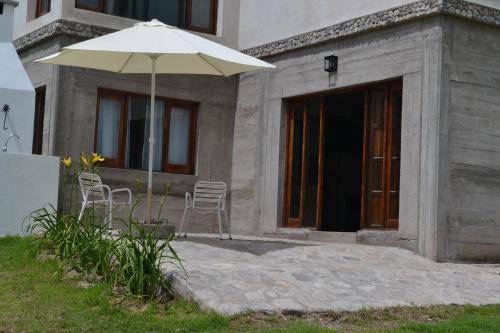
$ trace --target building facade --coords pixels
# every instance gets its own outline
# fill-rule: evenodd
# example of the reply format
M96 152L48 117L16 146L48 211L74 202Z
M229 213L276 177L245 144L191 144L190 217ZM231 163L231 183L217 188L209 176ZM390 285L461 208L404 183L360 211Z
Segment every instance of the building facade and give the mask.
M118 75L95 71L33 63L35 59L58 51L61 47L132 25L135 21L158 18L277 65L275 70L225 79L203 76L162 75L156 84L161 120L157 128L162 135L161 156L155 163L155 189L159 195L165 182L173 182L173 195L164 214L177 224L183 207L183 192L191 190L197 180L225 181L230 189L230 217L234 233L325 239L354 237L360 242L404 246L434 260L500 260L500 98L500 3L496 0L386 0L382 1L310 0L206 0L144 1L139 7L133 1L27 0L16 9L15 46L39 95L37 113L44 116L35 132L42 138L38 153L78 157L81 151L101 151L108 159L99 172L108 183L132 187L136 178L145 178L144 158L149 77L138 75ZM214 232L214 219L196 216L192 231Z

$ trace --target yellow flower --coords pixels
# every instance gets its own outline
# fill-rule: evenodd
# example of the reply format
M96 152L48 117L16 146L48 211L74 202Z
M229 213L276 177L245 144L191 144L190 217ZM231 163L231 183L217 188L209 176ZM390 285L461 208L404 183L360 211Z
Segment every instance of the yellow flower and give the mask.
M95 163L104 161L105 159L98 154L97 153L93 153L92 156L91 164L95 164Z
M66 157L61 160L61 162L65 167L69 169L70 168L72 164L72 160L71 157Z
M82 152L80 156L80 159L83 164L88 165L89 165L89 164L85 156L84 152Z

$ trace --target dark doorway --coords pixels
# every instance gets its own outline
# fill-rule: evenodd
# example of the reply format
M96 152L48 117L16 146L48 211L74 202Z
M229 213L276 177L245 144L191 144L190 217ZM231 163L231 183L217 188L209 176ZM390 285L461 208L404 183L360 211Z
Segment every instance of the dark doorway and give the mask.
M381 229L397 229L399 225L399 194L402 94L401 80L319 95L302 97L291 100L288 116L287 151L284 205L284 225L288 227L302 227L325 231L354 232L362 228Z
M321 230L328 231L355 232L360 229L361 197L362 169L364 91L325 96L325 132L324 151L323 204Z
M35 90L36 95L35 102L34 127L33 131L32 154L38 154L38 155L42 154L43 139L43 135L44 113L45 107L46 87L42 86Z

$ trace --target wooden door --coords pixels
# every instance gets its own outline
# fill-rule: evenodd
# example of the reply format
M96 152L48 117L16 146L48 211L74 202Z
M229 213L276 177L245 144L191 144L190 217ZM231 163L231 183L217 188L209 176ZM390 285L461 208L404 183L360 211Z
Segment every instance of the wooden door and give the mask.
M46 88L47 87L43 86L35 89L36 96L35 101L34 127L33 131L32 154L42 155L43 136L44 112L45 108Z
M400 158L401 126L402 93L400 84L392 84L368 89L366 93L365 120L363 183L362 221L365 228L378 228L397 229L399 222L399 180Z
M316 228L320 222L321 200L318 199L321 194L322 167L321 158L323 127L323 109L322 98L313 98L307 100L291 103L288 115L288 130L286 172L284 219L284 225L288 227L299 227Z

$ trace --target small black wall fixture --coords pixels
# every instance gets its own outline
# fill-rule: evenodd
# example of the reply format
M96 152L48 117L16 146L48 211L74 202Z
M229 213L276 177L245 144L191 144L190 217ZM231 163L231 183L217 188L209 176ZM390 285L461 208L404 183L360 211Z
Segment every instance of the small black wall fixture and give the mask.
M7 113L11 110L10 106L6 104L2 107L2 111L4 112L4 119L3 126L3 130L7 130L9 128L5 126L6 124Z
M333 73L337 71L338 65L338 57L334 55L332 55L324 57L324 69L326 72Z
M3 1L1 4L0 2L0 15L4 14L3 13L4 5Z

